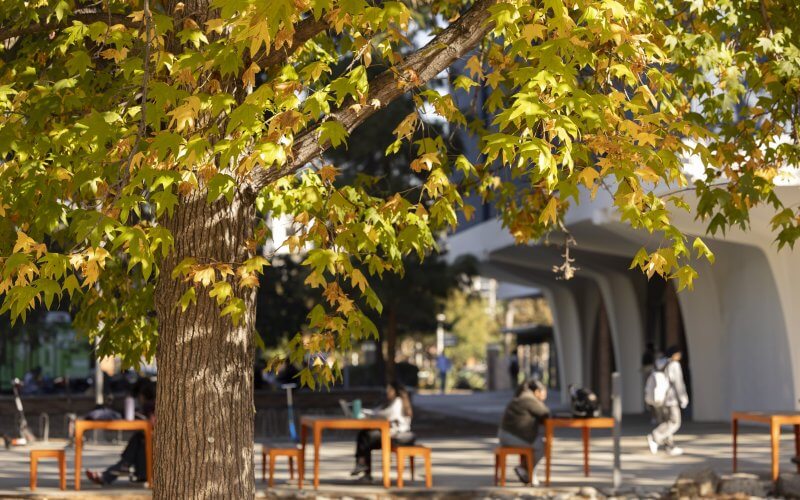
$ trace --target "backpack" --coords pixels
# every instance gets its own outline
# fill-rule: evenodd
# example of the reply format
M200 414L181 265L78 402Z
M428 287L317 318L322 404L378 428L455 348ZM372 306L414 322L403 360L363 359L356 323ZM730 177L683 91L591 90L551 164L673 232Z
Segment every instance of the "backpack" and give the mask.
M649 375L645 383L644 400L647 405L655 407L663 406L667 398L667 395L672 386L671 382L668 377L665 371L669 363L660 368L654 368Z

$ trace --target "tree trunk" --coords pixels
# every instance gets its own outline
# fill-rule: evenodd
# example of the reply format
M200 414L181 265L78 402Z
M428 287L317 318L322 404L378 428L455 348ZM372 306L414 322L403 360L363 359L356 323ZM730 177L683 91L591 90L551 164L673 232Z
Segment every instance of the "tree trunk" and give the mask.
M386 359L385 364L386 382L388 383L396 381L396 358L397 326L396 306L390 305L387 315L386 346Z
M220 306L208 295L208 288L199 287L196 292L196 303L182 312L176 303L190 285L180 278L171 279L173 267L187 257L193 257L200 263L238 263L250 257L247 242L252 237L255 213L254 204L245 202L237 195L229 205L224 199L209 205L201 195L177 205L173 217L161 222L173 233L175 248L162 264L156 291L156 309L159 322L158 371L156 414L154 480L153 499L253 498L255 494L253 459L253 429L254 413L253 382L255 302L255 289L241 289L232 280L234 294L245 301L247 311L235 327L229 316L220 317Z

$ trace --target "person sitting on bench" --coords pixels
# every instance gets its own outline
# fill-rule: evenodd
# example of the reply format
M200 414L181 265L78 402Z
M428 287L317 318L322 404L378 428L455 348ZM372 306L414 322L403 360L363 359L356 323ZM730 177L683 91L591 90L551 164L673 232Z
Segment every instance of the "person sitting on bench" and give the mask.
M121 476L128 476L134 482L145 482L147 477L147 464L145 435L140 430L131 436L118 462L101 472L86 469L86 475L89 480L100 485L110 485ZM137 416L143 419L149 419L151 424L155 425L155 384L149 383L139 389L138 396L141 410Z
M531 447L534 451L534 468L543 455L543 440L538 428L551 413L546 404L547 390L546 386L538 380L528 379L519 386L514 397L506 406L498 432L498 439L501 446L518 447ZM518 477L524 484L528 484L532 479L528 477L527 464L523 463L514 469ZM535 472L533 480L535 486L537 482Z
M387 404L378 410L364 410L364 415L385 418L390 421L390 433L393 445L411 445L416 439L411 431L411 422L413 414L409 393L402 385L396 382L392 382L387 386L386 391ZM371 451L377 449L381 449L381 431L376 429L362 430L358 433L355 456L356 464L350 475L355 476L363 474L361 481L371 482Z

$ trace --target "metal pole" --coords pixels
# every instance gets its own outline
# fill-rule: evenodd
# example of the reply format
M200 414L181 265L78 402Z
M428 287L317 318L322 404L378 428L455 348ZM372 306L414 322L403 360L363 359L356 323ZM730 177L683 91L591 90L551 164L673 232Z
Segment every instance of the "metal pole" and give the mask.
M104 405L103 384L103 373L101 367L101 362L100 358L95 355L95 397L96 405ZM96 353L98 348L100 339L96 336L95 345L95 351Z
M613 468L612 479L613 487L616 491L620 487L622 482L621 461L621 433L622 415L621 392L621 377L619 371L612 373L612 415L614 419L613 438Z
M441 313L436 315L437 323L436 335L437 349L437 355L441 355L444 351L444 322L446 319L445 314Z

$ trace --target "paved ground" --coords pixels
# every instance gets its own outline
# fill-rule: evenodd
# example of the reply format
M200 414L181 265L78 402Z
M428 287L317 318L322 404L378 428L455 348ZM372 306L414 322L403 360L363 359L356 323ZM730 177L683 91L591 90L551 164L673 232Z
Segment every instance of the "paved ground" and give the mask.
M547 490L512 487L504 490L492 488L494 432L495 422L507 395L491 395L418 396L415 403L419 410L419 428L422 441L433 449L434 485L438 494L473 492L475 497L499 497L505 494L545 494ZM720 472L730 471L731 463L730 429L727 423L710 424L688 423L682 431L678 442L687 452L678 458L650 454L643 438L650 424L641 418L626 418L623 423L623 477L626 488L638 488L639 492L664 490L682 470L709 466ZM612 459L610 434L607 430L593 433L591 458L592 476L583 478L580 434L569 430L556 430L552 475L554 491L575 492L582 486L591 486L602 490L610 488ZM347 473L352 466L353 442L348 434L325 435L321 465L322 496L332 497L345 495L377 499L385 493L379 486L355 485ZM740 438L740 470L766 476L769 470L769 438L765 427L743 426ZM0 450L0 497L28 495L28 449ZM127 498L147 498L148 491L125 482L111 488L101 489L84 481L84 490L70 498L111 496L116 499ZM91 444L85 448L84 464L91 468L99 468L114 461L123 445ZM44 462L40 467L39 492L49 498L63 498L56 488L57 478L55 463ZM277 484L270 496L282 496L295 493L294 482L287 484L288 474L286 463L282 460L277 466ZM784 432L780 457L782 469L788 471L794 444L790 432ZM73 485L73 451L68 449L69 488ZM266 494L265 484L260 481L260 455L257 462L259 492ZM406 492L416 495L422 492L413 488L421 485L418 478ZM513 472L509 469L509 485L515 484ZM66 443L52 441L48 446L59 447ZM312 455L307 453L307 468L311 468ZM374 457L376 467L380 462L377 453ZM308 497L315 496L306 489Z

